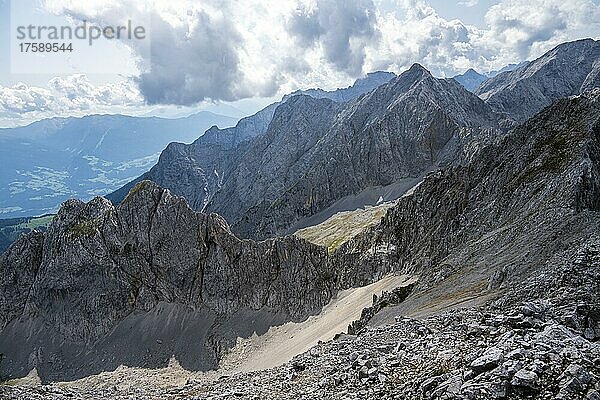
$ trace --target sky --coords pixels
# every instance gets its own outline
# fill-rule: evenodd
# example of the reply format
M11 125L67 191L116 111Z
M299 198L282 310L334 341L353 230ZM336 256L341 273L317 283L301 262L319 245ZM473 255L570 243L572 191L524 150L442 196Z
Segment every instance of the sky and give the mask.
M371 71L384 70L400 73L417 61L438 77L450 77L472 68L485 73L519 61L535 59L561 42L589 37L600 40L600 0L338 0L0 0L0 126L18 126L46 117L110 113L174 117L205 110L238 117L249 114L294 90L318 87L329 90L350 85L356 79ZM91 45L75 40L75 51L40 54L19 52L18 25L80 26L83 20L100 28L122 26L128 21L143 27L147 34L144 40L110 40L101 37Z

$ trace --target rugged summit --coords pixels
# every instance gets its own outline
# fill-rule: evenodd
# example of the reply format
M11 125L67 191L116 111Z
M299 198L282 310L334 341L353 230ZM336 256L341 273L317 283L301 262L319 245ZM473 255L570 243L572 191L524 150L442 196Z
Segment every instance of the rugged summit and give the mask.
M553 102L561 98L582 93L586 90L600 86L600 42L592 39L584 39L579 41L564 43L559 45L536 60L513 71L502 73L486 81L477 89L476 93L496 110L507 113L516 120L522 122Z
M302 95L291 96L284 102L262 111L261 123L254 123L259 114L241 121L238 127L222 130L212 129L190 146L173 143L162 154L158 164L140 179L152 180L187 199L194 210L220 213L232 226L232 230L241 237L258 239L288 232L308 218L343 198L373 187L392 185L399 180L413 180L429 169L468 158L479 148L499 135L497 127L504 121L479 99L452 80L437 79L417 63L409 70L367 94L346 103L335 102L323 96L319 98ZM352 96L391 76L385 73L377 73L352 86ZM120 201L136 181L107 197L114 202ZM250 135L238 135L250 121L255 128ZM396 197L403 193L399 189L390 189ZM227 139L234 136L248 140Z
M65 203L45 234L34 232L17 241L0 258L0 351L5 357L1 366L1 376L20 376L35 367L43 380L71 379L123 365L164 366L173 354L189 369L209 369L215 367L222 351L235 343L235 338L263 332L272 324L301 319L317 311L329 301L334 289L333 273L327 270L325 250L302 240L291 237L257 243L236 239L221 216L194 213L184 200L148 181L142 181L117 208L104 198L96 198L86 204L74 199Z
M330 206L339 199L372 187L392 185L402 179L413 179L436 166L457 163L472 156L476 149L501 135L497 128L502 122L502 117L496 114L483 102L453 80L437 79L421 66L416 63L411 69L373 91L351 102L339 105L331 101L298 96L292 98L279 108L266 133L253 141L237 165L225 177L221 190L216 193L206 209L224 216L232 225L232 230L242 237L262 238L285 233L296 223Z

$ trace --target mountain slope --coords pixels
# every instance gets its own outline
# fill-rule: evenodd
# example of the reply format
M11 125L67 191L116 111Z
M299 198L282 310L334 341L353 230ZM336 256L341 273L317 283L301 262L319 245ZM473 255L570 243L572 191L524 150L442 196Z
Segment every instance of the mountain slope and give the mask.
M157 161L159 152L171 141L193 141L205 130L215 124L225 127L234 124L234 119L206 112L202 112L185 118L175 119L145 118L116 115L98 115L79 118L57 118L37 122L25 127L0 130L0 157L4 163L0 174L0 217L39 215L56 211L61 202L71 197L89 199L94 196L109 193L147 169Z
M522 122L553 102L561 98L573 95L577 95L587 90L600 86L600 42L592 39L585 39L561 44L534 61L513 71L502 73L493 78L486 81L475 92L490 105L500 112L505 112L517 120Z
M1 366L3 376L22 375L35 367L43 380L70 379L114 368L122 364L150 367L164 365L173 354L187 369L201 370L215 368L222 352L235 343L235 338L262 332L273 324L302 319L315 312L328 302L333 292L333 274L325 268L326 250L292 237L258 243L239 240L231 234L225 221L218 216L194 213L182 199L148 181L137 185L118 208L103 198L96 198L86 204L74 199L65 203L45 233L34 232L17 241L0 258L0 351L6 357Z
M414 65L410 70L366 95L335 109L334 104L298 96L287 101L290 108L280 107L266 134L253 142L231 173L225 176L221 190L215 194L205 210L223 215L232 225L232 230L242 237L263 238L284 233L294 224L326 208L345 196L353 195L369 187L385 186L406 178L414 178L439 165L446 165L467 159L482 145L497 138L501 132L494 127L501 125L502 117L492 112L488 106L453 80L436 79L420 65ZM307 136L311 139L304 142L296 141Z
M164 150L157 164L148 172L106 197L115 203L119 203L136 183L145 179L151 180L179 195L184 196L195 210L203 210L223 183L224 176L237 165L241 156L245 151L250 140L265 133L278 106L288 101L292 96L288 95L280 102L272 104L254 115L242 119L236 127L220 130L213 127L191 145L172 143ZM392 79L394 74L386 72L375 72L357 80L351 87L328 92L316 89L295 92L296 95L302 93L317 99L330 99L336 102L349 101Z

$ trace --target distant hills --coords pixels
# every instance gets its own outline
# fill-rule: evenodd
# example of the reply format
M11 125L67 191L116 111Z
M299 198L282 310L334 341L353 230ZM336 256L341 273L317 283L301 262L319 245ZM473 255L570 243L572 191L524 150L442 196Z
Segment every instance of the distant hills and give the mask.
M526 65L530 62L525 61L518 64L510 64L497 71L492 71L483 74L478 72L471 68L464 73L453 77L456 80L468 90L474 93L480 85L487 80L494 77L499 74L505 72L511 71L517 69Z

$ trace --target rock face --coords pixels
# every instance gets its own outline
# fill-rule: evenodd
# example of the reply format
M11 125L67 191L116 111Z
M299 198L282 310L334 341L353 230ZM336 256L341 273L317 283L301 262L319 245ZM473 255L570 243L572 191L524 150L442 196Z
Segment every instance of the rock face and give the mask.
M298 320L318 311L329 301L334 289L333 275L326 267L326 251L305 241L290 237L257 243L236 239L221 216L194 213L183 199L175 197L147 180L136 186L117 209L107 200L98 197L86 204L74 199L65 203L45 234L33 233L16 242L0 259L0 351L6 357L1 367L3 376L22 376L35 366L43 380L70 379L121 365L161 366L173 355L181 357L190 369L214 368L220 355L237 337L265 331L270 325L288 320Z
M404 308L417 310L473 296L492 296L491 307L507 308L535 298L552 299L560 309L583 303L566 313L561 323L576 328L587 341L596 338L598 323L598 293L600 206L600 90L579 97L560 101L510 133L501 143L486 147L466 166L451 167L427 176L421 185L391 208L380 224L344 245L330 257L324 249L292 237L256 242L236 239L220 216L194 213L183 200L147 181L140 183L118 207L99 197L87 204L74 200L66 203L45 234L33 233L16 242L0 259L0 284L2 375L22 376L35 366L44 380L71 379L124 365L150 367L164 366L172 354L188 369L211 369L237 337L264 332L270 325L303 318L318 311L338 289L371 282L391 270L421 276L418 284L404 302L382 308L379 314L369 316L369 325ZM503 365L507 356L494 345L469 361L472 372L483 376ZM539 389L541 374L528 367L514 365L509 384L526 392ZM507 317L506 322L521 330L538 326L545 307L533 304L522 307L521 316ZM359 368L359 382L389 382L387 371L381 379L373 364L362 373ZM573 370L564 376L566 390L574 390L568 382L577 371ZM443 390L459 390L449 381Z
M368 92L396 76L392 73L378 71L358 80L348 88L331 91L316 89L295 92L291 95L285 96L282 102L273 103L251 116L241 119L234 128L220 129L214 126L192 144L172 143L163 151L157 164L147 173L107 196L107 198L117 205L137 183L143 180L151 180L179 195L185 197L194 210L201 211L221 187L225 175L237 164L240 157L245 151L250 140L266 132L277 107L294 95L304 94L316 98L330 99L336 102L346 102Z
M169 144L161 154L158 162L150 171L116 191L106 197L116 204L120 203L136 184L144 180L151 180L186 198L190 205L196 210L202 210L211 197L221 185L223 177L223 171L227 170L231 164L235 164L238 155L249 140L265 132L279 103L274 103L253 115L240 120L235 127L220 129L214 126L190 145L174 142Z
M389 185L403 178L414 178L437 166L458 163L472 155L477 148L499 136L498 126L502 117L496 114L478 98L467 91L453 80L437 79L416 63L409 71L352 102L341 105L328 100L299 96L294 97L278 108L266 133L253 141L237 166L225 176L221 190L216 193L206 209L224 216L232 225L233 230L238 236L259 239L285 233L289 227L331 205L337 200L370 187Z
M498 111L507 113L518 121L523 121L558 99L573 95L577 95L600 85L600 42L592 39L586 39L577 41L561 44L538 59L513 71L502 73L486 81L475 92L490 105Z
M430 174L410 196L403 197L387 213L380 224L343 245L333 256L339 266L354 266L354 270L345 270L353 281L363 273L366 281L391 270L421 275L421 287L438 287L438 292L448 296L453 292L504 289L523 290L516 296L546 295L554 287L561 291L558 276L570 275L562 269L575 268L572 264L558 261L578 258L587 253L588 239L596 237L599 222L597 213L600 209L599 138L600 122L599 89L580 97L561 100L517 128L499 144L487 146L469 165L450 168ZM525 277L537 273L537 283L525 290ZM546 279L550 282L545 289L539 282Z
M218 138L224 139L237 128L221 131L210 131L191 146L172 144L164 151L158 164L142 178L152 180L187 199L194 210L220 213L231 225L234 233L243 238L261 239L287 233L290 227L328 207L343 197L356 194L368 188L390 185L401 179L416 178L431 168L463 161L500 135L499 125L507 124L503 117L495 113L479 99L452 80L436 79L421 66L415 65L408 71L362 96L346 103L339 103L326 98L316 98L304 95L291 96L276 109L266 131L247 141L235 141L225 146L212 139L211 133L222 132ZM352 96L390 78L390 74L376 74L353 86ZM117 202L132 185L128 185L115 196L108 197Z

